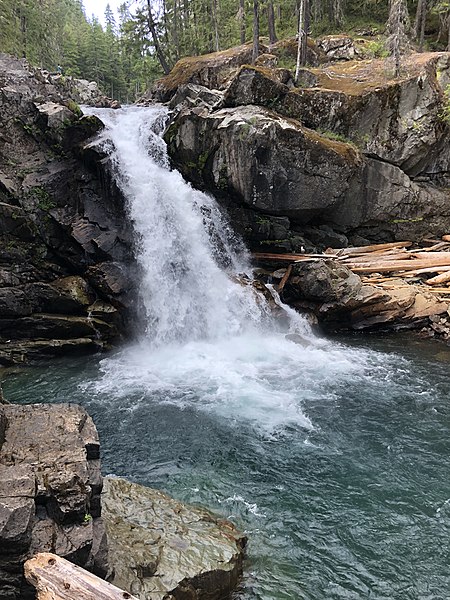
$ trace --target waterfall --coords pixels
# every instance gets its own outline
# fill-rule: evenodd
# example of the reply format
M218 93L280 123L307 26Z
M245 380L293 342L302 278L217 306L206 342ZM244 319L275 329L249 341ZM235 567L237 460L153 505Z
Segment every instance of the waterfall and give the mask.
M160 135L167 120L168 111L165 107L156 106L149 108L129 108L117 111L106 110L94 111L107 124L102 138L113 145L112 159L117 183L128 202L128 210L138 238L137 256L142 271L141 298L145 311L145 336L158 346L171 342L184 342L201 339L220 339L263 327L265 331L273 325L268 305L263 296L250 285L248 259L242 242L235 236L214 199L209 195L195 189L183 179L179 172L170 169L165 143Z
M144 310L141 339L101 362L103 376L92 384L90 391L136 409L137 397L144 403L170 403L181 409L210 411L231 421L245 421L271 433L287 425L310 428L311 424L302 411L301 397L321 397L324 381L328 379L335 381L361 369L362 358L314 335L306 320L293 310L283 305L275 292L270 302L251 285L251 271L246 251L211 196L194 189L176 170L171 170L161 133L167 120L167 110L159 105L149 108L129 108L117 110L92 110L106 125L100 140L110 152L115 178L127 201L129 214L137 236L137 257L142 275L140 294ZM300 336L285 336L289 333L300 333Z

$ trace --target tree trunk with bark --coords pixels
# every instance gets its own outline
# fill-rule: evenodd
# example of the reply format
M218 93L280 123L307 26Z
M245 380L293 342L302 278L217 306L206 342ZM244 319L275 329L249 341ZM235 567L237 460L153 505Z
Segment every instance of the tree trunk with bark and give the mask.
M147 20L150 32L151 33L157 56L162 68L165 75L167 75L171 70L168 64L163 51L160 44L156 29L156 27L151 8L151 4L150 0L147 0Z
M214 43L215 51L219 52L220 48L219 38L218 23L217 11L218 9L217 4L217 0L212 0L211 3L211 7L212 21L214 36Z
M252 64L255 64L257 57L258 59L260 46L259 45L259 0L253 0L253 45Z
M268 28L269 38L270 44L274 44L278 41L277 39L275 25L275 16L273 2L272 0L269 0L268 5Z
M306 65L307 43L307 34L305 26L305 19L307 8L307 0L300 0L298 6L298 36L297 55L295 77L295 83L297 84L299 77L300 67Z
M240 44L244 44L246 40L246 33L245 12L245 0L239 0L239 10L238 17L240 25Z
M414 31L415 39L419 44L419 48L422 52L424 40L425 27L427 12L427 0L419 0L418 2L415 19L414 27Z
M394 76L399 78L401 66L401 58L410 48L410 44L408 36L410 32L410 24L408 11L405 0L392 0L387 26L388 37L386 43L388 49L394 61Z

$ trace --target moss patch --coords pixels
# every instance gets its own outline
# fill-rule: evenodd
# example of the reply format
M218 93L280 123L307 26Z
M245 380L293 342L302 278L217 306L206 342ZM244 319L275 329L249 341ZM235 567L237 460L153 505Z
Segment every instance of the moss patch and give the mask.
M156 82L157 86L168 94L175 91L180 86L193 81L201 71L207 68L236 68L249 61L252 50L252 44L245 44L227 50L194 57L186 57L179 60L168 75Z

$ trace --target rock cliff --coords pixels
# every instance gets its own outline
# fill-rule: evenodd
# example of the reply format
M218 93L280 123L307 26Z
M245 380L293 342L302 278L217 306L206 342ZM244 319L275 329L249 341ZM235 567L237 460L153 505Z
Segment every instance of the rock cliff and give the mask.
M162 98L172 97L177 90L173 121L166 135L172 160L189 180L222 198L253 249L299 250L310 242L319 246L376 241L389 241L443 235L449 227L450 199L448 180L450 157L446 149L450 138L450 128L442 118L444 94L450 80L450 53L412 54L405 60L401 78L393 78L388 61L354 59L347 53L348 41L332 41L331 48L346 47L346 60L335 62L319 57L321 64L302 70L302 87L295 87L285 70L275 66L238 64L217 87L215 78L195 79L194 58L190 62L190 76L184 79L179 65L174 68L179 86L174 88L175 79L162 80L157 87ZM209 69L221 69L219 54L208 58ZM219 87L212 96L198 88L199 83L209 88ZM205 68L201 57L197 69ZM194 80L197 86L195 94L191 84ZM263 229L268 238L261 239Z
M133 262L131 227L127 219L123 198L110 177L105 157L87 142L103 125L97 118L83 116L77 104L63 96L60 88L21 61L0 54L0 365L19 363L31 358L74 352L92 351L106 347L122 336L132 309L131 267Z

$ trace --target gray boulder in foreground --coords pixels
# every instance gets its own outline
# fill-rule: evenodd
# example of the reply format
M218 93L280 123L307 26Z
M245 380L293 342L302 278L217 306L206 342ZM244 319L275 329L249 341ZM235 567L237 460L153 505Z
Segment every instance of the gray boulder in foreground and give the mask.
M0 406L0 600L10 600L34 598L34 593L25 583L23 577L23 563L37 552L53 552L105 578L108 570L106 535L100 512L100 496L102 484L100 468L98 435L94 423L84 409L76 405L37 405L24 406L12 405Z
M222 520L203 509L187 506L156 490L138 485L119 478L105 477L102 497L103 515L107 529L110 565L115 572L113 584L142 599L163 600L217 600L228 597L235 587L242 570L242 562L246 539L230 522Z

